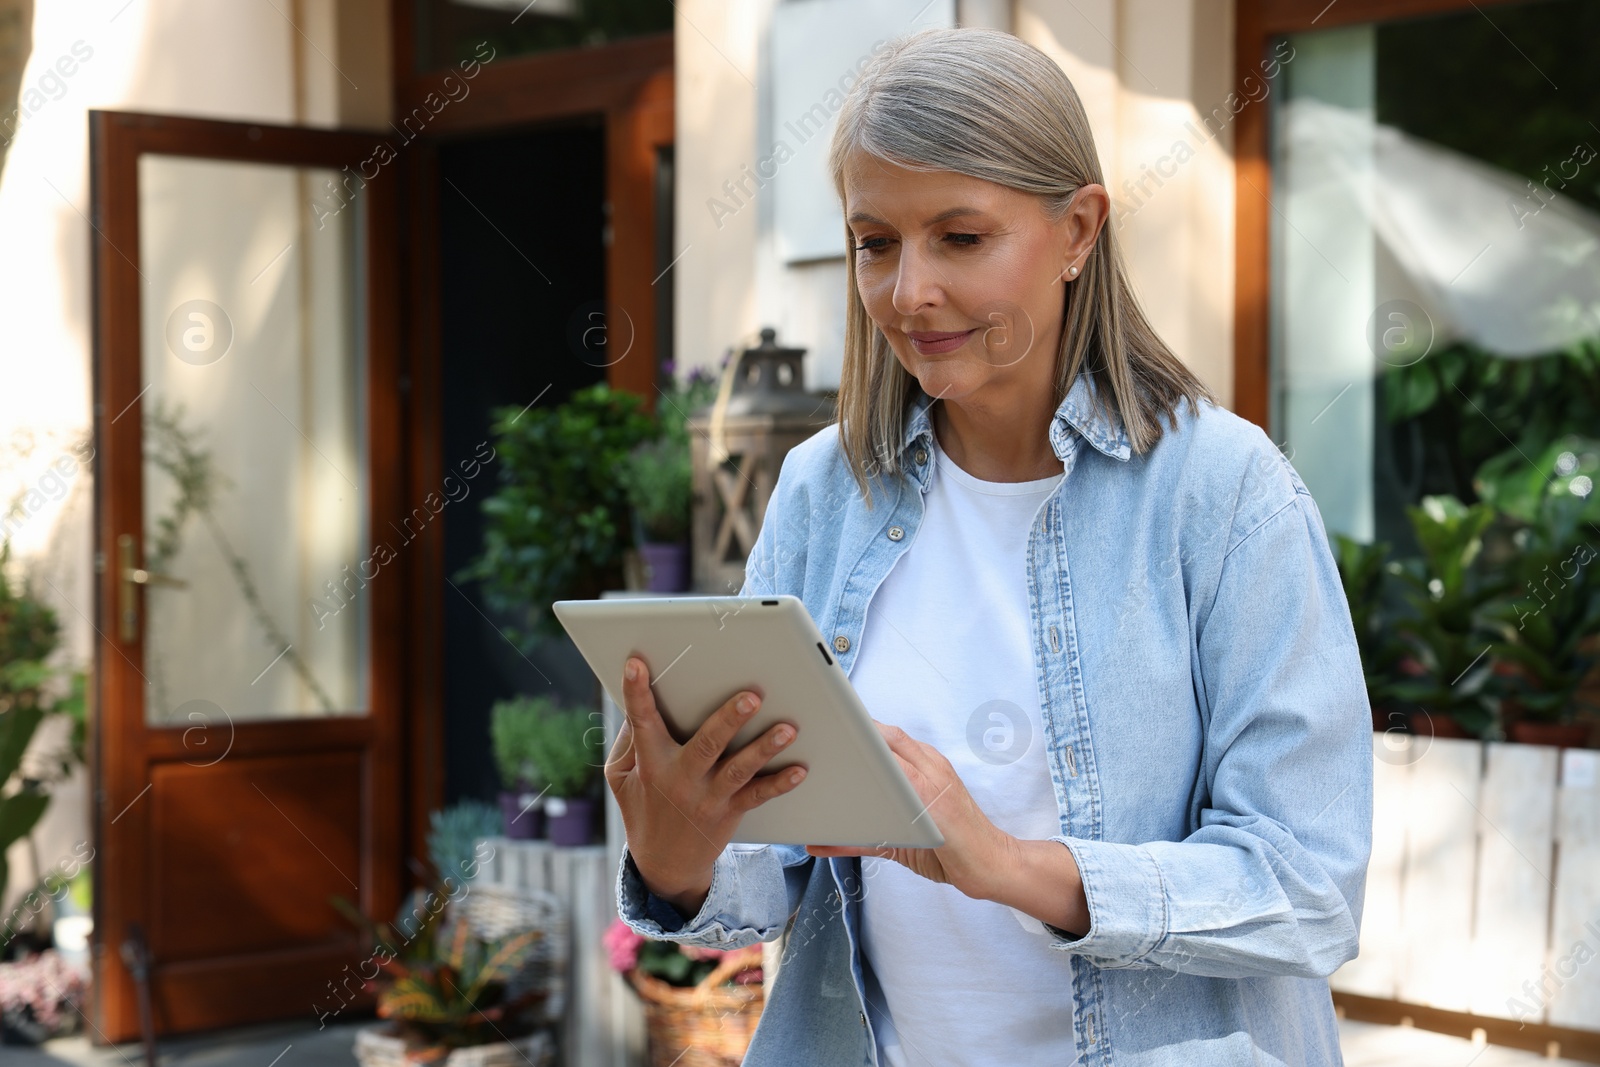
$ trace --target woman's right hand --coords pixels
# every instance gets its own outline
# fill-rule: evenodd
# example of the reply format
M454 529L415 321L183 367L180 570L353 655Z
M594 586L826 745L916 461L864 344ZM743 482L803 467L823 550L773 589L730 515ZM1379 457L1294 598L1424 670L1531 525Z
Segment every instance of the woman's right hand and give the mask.
M756 693L741 691L714 711L685 744L679 745L670 734L653 698L647 665L635 656L625 664L623 684L625 718L605 767L606 779L621 809L630 854L648 889L691 918L699 911L709 892L714 862L731 840L742 814L798 786L806 771L798 766L758 775L762 766L794 740L796 727L781 722L733 753L723 751L761 703Z

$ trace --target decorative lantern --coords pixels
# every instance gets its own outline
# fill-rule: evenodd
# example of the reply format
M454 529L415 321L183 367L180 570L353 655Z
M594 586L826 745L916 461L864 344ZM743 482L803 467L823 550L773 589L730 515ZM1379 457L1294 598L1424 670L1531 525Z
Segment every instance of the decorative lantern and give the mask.
M789 450L835 420L835 402L830 396L808 393L803 389L803 349L779 347L774 328L762 328L760 345L741 352L726 368L716 401L689 417L694 483L692 525L693 591L706 595L734 595L742 587L746 560L754 545L783 460Z

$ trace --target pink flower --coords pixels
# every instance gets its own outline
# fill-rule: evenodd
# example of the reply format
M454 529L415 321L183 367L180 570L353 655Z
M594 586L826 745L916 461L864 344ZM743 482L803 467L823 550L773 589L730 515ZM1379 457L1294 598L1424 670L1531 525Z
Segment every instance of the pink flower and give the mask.
M626 972L637 966L640 949L645 939L619 919L614 919L604 934L602 940L612 967L619 972Z

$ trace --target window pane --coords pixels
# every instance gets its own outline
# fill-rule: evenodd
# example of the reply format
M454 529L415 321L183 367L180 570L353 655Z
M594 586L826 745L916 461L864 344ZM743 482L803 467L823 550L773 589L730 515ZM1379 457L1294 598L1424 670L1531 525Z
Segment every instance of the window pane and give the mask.
M1273 430L1318 500L1331 530L1408 545L1404 506L1434 492L1476 500L1474 481L1488 460L1521 452L1535 468L1562 434L1595 433L1600 424L1600 206L1600 69L1590 53L1600 31L1600 5L1561 0L1463 11L1445 16L1298 34L1273 111Z
M367 602L358 570L367 558L367 468L357 243L362 198L340 188L338 171L144 155L139 166L142 297L144 568L180 579L184 586L148 585L144 621L147 720L172 725L291 716L349 714L367 711Z

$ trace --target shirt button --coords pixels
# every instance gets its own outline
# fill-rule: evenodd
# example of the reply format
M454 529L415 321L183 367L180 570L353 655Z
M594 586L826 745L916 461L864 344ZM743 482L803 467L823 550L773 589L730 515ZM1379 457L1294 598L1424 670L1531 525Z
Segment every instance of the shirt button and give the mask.
M850 640L846 635L840 634L835 637L833 641L833 645L836 651L840 653L846 653L850 646Z
M894 541L898 541L902 539L904 535L904 529L900 526L896 525L888 528L887 533L890 540Z
M928 456L927 449L919 447L914 451L914 457L916 464L921 465L926 463Z

